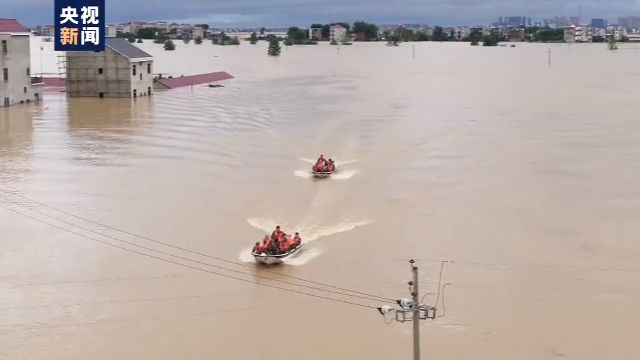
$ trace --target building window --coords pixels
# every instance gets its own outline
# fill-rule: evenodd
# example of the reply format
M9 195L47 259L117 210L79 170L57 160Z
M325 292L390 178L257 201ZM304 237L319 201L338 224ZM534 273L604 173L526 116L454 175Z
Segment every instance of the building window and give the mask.
M135 88L133 91L133 97L136 98L137 96L137 91Z
M3 71L3 77L4 81L8 81L8 68L4 68Z
M102 92L99 93L99 98L104 98L104 93Z
M23 90L23 91L26 95L27 91L27 87L24 87Z
M2 40L2 46L1 44L2 48L2 53L5 54L8 52L7 45L7 40Z
M27 67L26 72L27 76L30 76L30 69L31 68Z
M132 73L134 77L136 74L136 65L132 65Z
M147 65L147 73L150 74L151 74L151 65L149 62Z
M151 87L148 87L148 94L151 95Z
M10 98L6 97L5 99L4 97L4 106L7 107L10 105Z
M98 68L98 74L103 74L103 68Z
M144 74L141 73L139 75L141 81L142 79L142 75Z

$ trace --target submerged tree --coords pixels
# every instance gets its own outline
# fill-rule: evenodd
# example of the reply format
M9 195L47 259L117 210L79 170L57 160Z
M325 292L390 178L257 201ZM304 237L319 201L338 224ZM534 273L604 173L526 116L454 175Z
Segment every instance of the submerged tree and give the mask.
M269 42L268 53L269 56L279 56L281 52L281 49L278 38L271 38Z
M203 40L202 37L198 36L194 39L194 43L197 44L202 44Z
M252 44L256 44L258 40L258 38L256 32L252 32L250 36L250 43Z
M175 45L172 40L167 40L164 44L164 49L170 51L175 50Z

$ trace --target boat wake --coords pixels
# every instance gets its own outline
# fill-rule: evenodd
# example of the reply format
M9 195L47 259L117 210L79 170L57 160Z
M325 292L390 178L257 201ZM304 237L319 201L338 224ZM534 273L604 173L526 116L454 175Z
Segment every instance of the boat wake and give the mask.
M248 218L247 221L251 226L268 234L272 232L276 225L280 225L285 229L291 229L288 231L299 231L303 239L303 248L297 255L287 259L284 262L291 265L303 265L321 254L321 250L316 248L309 248L309 243L324 237L346 232L353 230L359 227L368 225L373 222L367 219L355 222L345 221L334 225L324 226L309 224L304 222L296 226L292 226L284 222L277 222L271 219L257 218ZM239 255L239 259L244 262L253 262L254 258L251 254L251 247L246 247Z
M337 180L345 180L350 179L359 173L359 170L338 170L326 179L332 180L330 179ZM313 177L312 171L304 170L294 170L294 175L301 178L309 179Z
M330 179L337 180L345 180L350 179L354 176L358 174L360 172L357 170L339 170L341 171L337 171L331 175Z

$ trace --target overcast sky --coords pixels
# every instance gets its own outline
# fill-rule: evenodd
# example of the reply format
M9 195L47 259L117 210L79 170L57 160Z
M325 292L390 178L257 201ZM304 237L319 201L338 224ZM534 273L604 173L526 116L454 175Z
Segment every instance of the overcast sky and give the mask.
M161 20L206 23L216 26L273 26L306 25L312 22L349 21L362 20L383 24L406 23L421 23L434 25L487 24L496 20L498 16L529 16L534 20L556 16L578 16L578 4L582 4L582 18L587 21L593 17L603 17L615 21L619 16L640 15L640 0L428 0L272 0L268 1L260 0L106 0L107 23L117 23L135 20ZM53 23L53 0L0 0L3 17L16 17L28 26Z

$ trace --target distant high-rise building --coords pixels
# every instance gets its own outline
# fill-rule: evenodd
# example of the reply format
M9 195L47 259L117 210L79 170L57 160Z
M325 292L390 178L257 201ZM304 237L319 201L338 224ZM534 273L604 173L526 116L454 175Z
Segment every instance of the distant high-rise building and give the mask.
M604 19L592 19L591 22L591 27L598 28L605 28L607 25L607 21Z
M503 18L501 15L498 19L498 21L497 25L503 25Z
M510 17L506 17L505 24L502 25L513 26L522 26L526 25L526 17L518 16L508 16Z
M527 26L531 27L532 25L532 21L531 17L528 17L527 20Z

